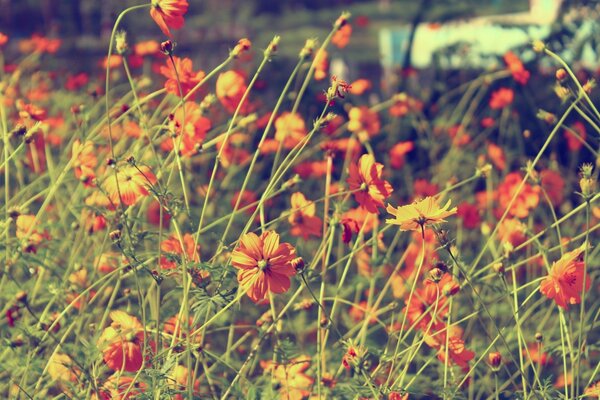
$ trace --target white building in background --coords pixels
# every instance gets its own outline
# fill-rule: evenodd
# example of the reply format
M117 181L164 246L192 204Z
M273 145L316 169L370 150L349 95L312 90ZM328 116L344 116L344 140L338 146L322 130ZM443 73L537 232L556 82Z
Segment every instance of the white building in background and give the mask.
M439 25L423 23L417 27L411 55L412 66L419 68L424 68L429 66L436 51L456 45L463 45L468 48L468 52L457 54L443 61L449 64L443 66L451 68L486 66L486 59L502 55L511 49L529 43L535 39L542 39L547 36L550 31L550 25L557 19L562 0L530 0L529 12L514 13L479 17L467 20L460 20ZM410 26L404 26L385 29L381 30L379 40L383 67L387 70L401 66L407 51Z

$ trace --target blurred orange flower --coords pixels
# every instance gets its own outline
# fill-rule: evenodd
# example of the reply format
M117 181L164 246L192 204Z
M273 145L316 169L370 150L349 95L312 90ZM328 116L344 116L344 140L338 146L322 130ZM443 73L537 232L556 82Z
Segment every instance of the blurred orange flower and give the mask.
M193 64L191 59L187 58L181 58L173 56L172 58L173 62L168 59L166 65L162 65L159 70L161 74L167 78L167 80L164 85L166 91L179 97L188 95L188 93L204 79L206 75L204 71L200 70L196 72L193 69ZM181 87L182 94L180 93L178 81L178 76ZM197 91L189 98L193 98L198 93Z
M290 277L297 274L291 262L296 256L294 247L288 243L280 243L279 235L273 231L266 231L260 237L251 232L241 237L239 245L232 253L232 265L239 269L237 277L239 283L253 302L258 303L267 300L268 293L283 293L290 288Z
M323 49L319 49L316 53L313 62L315 66L315 70L314 77L316 81L325 79L328 75L329 68L328 55L327 51Z
M390 166L394 169L400 169L404 166L405 162L405 157L407 153L411 152L414 148L414 143L411 141L402 141L393 146L389 151L390 162Z
M514 93L512 89L506 88L500 88L492 93L490 98L489 105L491 109L500 109L504 108L512 103L514 99Z
M319 217L315 216L316 210L315 204L311 201L307 200L305 196L300 192L294 192L291 197L291 212L288 218L289 223L292 225L290 232L291 235L296 236L302 236L306 241L310 236L321 237L322 233L322 221Z
M176 235L171 235L170 237L162 241L161 246L161 250L164 254L160 260L160 266L164 269L174 269L177 267L177 263L174 259L175 256L180 258L184 255L184 251L182 248L181 242ZM185 233L182 238L183 244L185 248L185 253L188 262L199 262L200 260L199 246L194 247L194 237L189 233Z
M216 96L226 110L231 113L234 113L247 89L246 80L245 76L240 72L232 70L219 74L216 83ZM249 103L245 102L242 106L241 113L243 114L248 111Z
M349 24L345 24L337 31L335 33L331 41L332 44L341 49L347 46L349 42L352 31L352 26Z
M509 51L503 56L504 60L507 65L508 69L516 82L522 85L526 84L530 77L530 73L524 68L523 64L519 58L513 52Z
M304 120L296 113L284 112L275 120L275 139L279 142L283 142L283 146L288 149L292 148L302 141L302 140L307 134Z
M529 214L529 212L537 207L539 203L540 189L538 186L532 186L525 182L518 195L516 192L522 180L522 176L520 172L512 172L507 175L502 183L498 187L496 192L498 202L502 212L507 209L515 193L516 197L509 211L509 215L521 218L526 218Z
M284 364L275 363L271 361L260 360L260 364L264 371L272 376L275 381L279 383L279 392L280 398L290 400L302 400L311 393L311 389L314 379L304 373L310 367L311 359L309 356L300 356L290 360Z
M349 119L348 126L348 130L356 134L359 139L363 142L380 133L381 125L377 112L371 110L366 106L362 106L358 107L352 107L348 113Z
M73 166L76 177L81 180L86 187L95 186L94 181L96 177L95 174L95 169L97 166L97 156L96 158L97 151L94 146L93 142L88 140L83 145L78 138L73 143L72 151L73 159L74 159Z
M185 21L183 17L187 12L189 6L187 0L152 0L150 12L151 17L157 24L164 34L169 37L173 37L170 31L170 28L177 30L183 27Z

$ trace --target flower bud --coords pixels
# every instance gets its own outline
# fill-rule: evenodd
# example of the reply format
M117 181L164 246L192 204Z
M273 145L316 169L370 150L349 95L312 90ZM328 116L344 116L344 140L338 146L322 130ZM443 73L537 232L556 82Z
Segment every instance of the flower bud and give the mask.
M493 371L498 371L501 365L502 361L502 357L500 353L498 352L490 352L488 355L488 360L489 364Z
M536 332L535 337L536 342L540 343L543 342L544 337L542 333L540 332Z
M567 72L562 68L561 68L556 71L555 76L558 81L562 81L566 78L567 74Z
M250 40L246 38L241 38L238 42L232 51L231 54L233 57L237 57L241 54L250 50L252 44Z
M534 52L540 53L543 52L546 48L546 46L544 42L540 40L534 40L532 44Z
M176 46L176 45L173 41L169 40L166 40L160 44L160 48L163 53L169 56L172 56L174 49Z
M115 42L115 48L117 53L121 55L124 55L128 50L128 45L125 31L120 31L116 33Z

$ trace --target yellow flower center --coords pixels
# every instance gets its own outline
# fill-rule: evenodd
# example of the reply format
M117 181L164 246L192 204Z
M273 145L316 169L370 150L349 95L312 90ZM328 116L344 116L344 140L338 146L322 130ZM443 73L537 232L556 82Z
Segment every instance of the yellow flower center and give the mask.
M268 267L268 263L267 260L262 259L260 260L259 260L257 265L260 270L263 271Z

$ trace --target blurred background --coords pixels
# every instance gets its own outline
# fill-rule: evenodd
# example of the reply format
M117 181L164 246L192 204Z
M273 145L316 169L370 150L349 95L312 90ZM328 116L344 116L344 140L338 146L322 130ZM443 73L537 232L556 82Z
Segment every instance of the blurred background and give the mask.
M349 45L343 49L331 49L330 58L332 73L352 80L363 76L391 87L396 86L402 71L412 68L424 70L439 77L439 71L458 71L463 76L473 69L481 70L497 65L508 50L513 50L526 63L535 57L529 46L533 39L541 39L549 43L571 63L589 69L597 70L600 6L598 1L537 0L245 0L191 0L185 28L177 32L178 54L189 56L205 70L214 66L227 55L228 49L242 37L249 37L257 49L264 48L275 33L282 36L278 59L282 64L293 64L307 37L324 38L332 23L342 11L351 11L353 32ZM97 59L104 55L112 26L119 12L129 6L140 4L143 0L19 0L0 0L0 32L5 32L15 39L26 38L35 33L63 39L57 61L76 58L81 71L97 67ZM162 40L163 36L152 20L141 10L126 17L123 26L127 31L130 43L146 39ZM427 72L419 75L420 84L433 80Z

